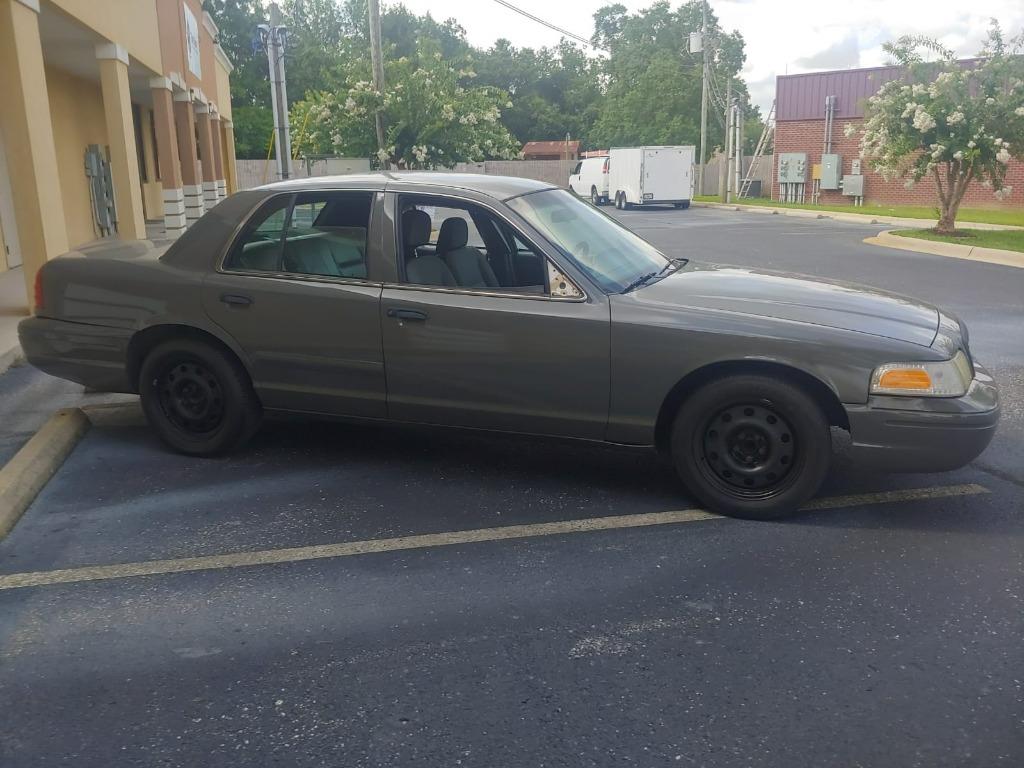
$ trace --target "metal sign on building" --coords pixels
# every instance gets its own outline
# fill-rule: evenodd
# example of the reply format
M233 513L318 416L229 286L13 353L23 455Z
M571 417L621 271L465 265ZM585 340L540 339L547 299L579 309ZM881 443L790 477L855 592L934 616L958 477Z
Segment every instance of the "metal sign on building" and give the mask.
M183 5L187 59L187 64L190 71L197 77L202 77L198 24L195 16L187 5Z

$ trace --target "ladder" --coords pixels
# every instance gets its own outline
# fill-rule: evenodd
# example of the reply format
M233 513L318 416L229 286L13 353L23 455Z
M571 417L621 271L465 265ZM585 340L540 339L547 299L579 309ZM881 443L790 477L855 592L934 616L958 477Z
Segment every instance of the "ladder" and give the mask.
M773 100L769 113L746 174L741 183L738 198L747 198L759 164L771 140L775 126L775 101Z

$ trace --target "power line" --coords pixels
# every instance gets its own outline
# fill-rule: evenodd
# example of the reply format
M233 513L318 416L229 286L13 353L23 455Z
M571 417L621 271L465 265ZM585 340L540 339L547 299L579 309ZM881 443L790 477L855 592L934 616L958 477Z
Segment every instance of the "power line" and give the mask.
M574 40L596 49L603 50L600 46L596 45L589 40L534 15L514 5L506 0L493 0L506 8L542 25L560 33Z

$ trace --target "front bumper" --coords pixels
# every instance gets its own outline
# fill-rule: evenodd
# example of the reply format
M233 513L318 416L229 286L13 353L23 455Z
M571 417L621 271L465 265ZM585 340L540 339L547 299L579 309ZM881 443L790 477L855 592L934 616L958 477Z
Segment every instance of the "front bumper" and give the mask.
M64 321L41 317L30 317L21 321L18 326L19 340L27 361L35 367L49 374L82 384L97 391L132 392L126 369L128 344L132 334L132 330Z
M865 405L845 405L852 441L850 457L858 466L892 472L931 472L951 470L964 466L985 450L995 433L1000 415L998 391L993 378L984 368L975 364L975 377L967 393L961 398L916 398L885 396L871 396Z

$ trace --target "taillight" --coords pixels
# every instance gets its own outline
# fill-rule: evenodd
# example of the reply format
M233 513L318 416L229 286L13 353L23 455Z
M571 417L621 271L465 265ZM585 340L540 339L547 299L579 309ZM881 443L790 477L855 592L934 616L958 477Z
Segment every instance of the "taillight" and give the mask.
M42 282L42 269L39 269L36 273L34 283L34 314L40 314L44 307L44 298Z

